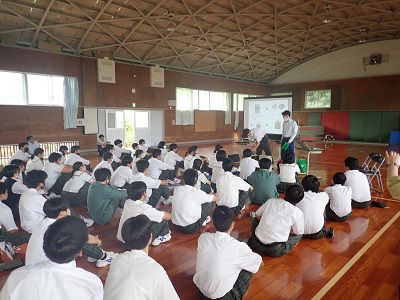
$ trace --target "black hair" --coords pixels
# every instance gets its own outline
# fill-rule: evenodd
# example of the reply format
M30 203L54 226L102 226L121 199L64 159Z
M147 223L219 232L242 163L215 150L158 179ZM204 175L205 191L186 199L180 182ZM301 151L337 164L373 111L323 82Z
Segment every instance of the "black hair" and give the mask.
M63 152L68 151L68 147L63 145L59 147L59 152L63 153L64 157L65 155L65 153Z
M213 223L216 230L222 232L226 232L229 230L232 223L235 217L232 209L226 206L222 205L216 207L212 214Z
M186 156L196 151L195 150L192 145L191 148L190 146L185 154L185 156Z
M149 162L147 160L143 159L136 161L136 165L138 172L143 173L149 166Z
M261 158L259 161L260 170L261 169L268 169L270 168L272 163L270 159L266 158Z
M152 155L154 150L156 149L149 147L146 151L147 154L151 154ZM161 155L161 150L160 153Z
M80 150L80 146L76 145L75 145L71 147L71 153L75 153L76 151Z
M121 160L121 162L122 166L126 166L131 163L133 162L133 158L129 155L124 155Z
M165 141L160 141L157 146L158 149L160 149L164 148L165 144L166 145Z
M335 173L333 177L333 181L335 184L339 184L344 185L344 182L345 184L347 177L346 179L346 175L342 172L338 172L336 173Z
M80 168L84 166L83 162L77 161L79 162L75 162L72 166L73 172L76 172L80 170Z
M144 139L140 139L138 143L139 143L140 146L142 144L146 142L145 141Z
M219 144L217 144L216 146L215 144L214 153L215 153L223 148L223 146Z
M76 217L71 216L67 216L58 220L49 226L44 235L43 242L43 249L47 257L53 262L63 264L73 261L83 248L88 239L88 230L84 221Z
M64 198L57 197L55 198L49 199L44 203L43 207L43 211L48 218L52 218L53 219L57 218L62 211L66 211L70 208L70 204L68 200Z
M102 182L111 177L111 173L109 169L107 168L99 168L94 172L95 178L97 182Z
M225 150L219 150L216 154L216 160L219 161L223 161L226 157L227 159L227 155Z
M153 149L152 153L152 157L155 158L159 157L161 154L161 150L156 148L157 149Z
M171 151L178 148L178 145L175 143L173 143L169 145L169 150Z
M138 250L144 249L149 243L152 231L152 224L149 218L145 215L138 215L137 217L132 217L125 221L122 227L121 231L122 239L124 240L126 247L131 250L133 249Z
M27 137L26 135L26 141L28 141L32 138L34 137L32 135L28 135Z
M121 139L117 139L114 141L114 145L117 145L122 144L122 140Z
M29 145L29 143L25 141L24 142L20 142L18 145L18 149L24 148L26 145Z
M133 142L131 146L135 151L135 147L136 149L138 147L138 143L134 142L134 144Z
M344 161L345 166L349 168L351 170L358 170L359 168L359 163L357 158L353 157L347 157Z
M311 191L315 193L319 193L320 183L317 177L313 175L306 175L302 180L302 185L305 191Z
M294 159L293 155L290 153L285 153L282 160L282 163L287 164L293 164L295 162Z
M200 159L195 159L193 162L193 166L192 168L196 170L199 170L200 172L202 164L202 160Z
M10 163L10 164L20 166L18 167L25 166L26 166L26 163L23 161L19 159L13 159Z
M242 138L248 138L249 135L251 131L249 130L251 129L245 128L242 133Z
M52 152L48 157L48 161L54 163L56 163L60 158L61 160L62 156L61 154L56 152ZM72 152L72 149L71 150Z
M20 167L18 165L10 164L11 165L6 165L3 169L3 175L8 178L12 178L14 175L15 174L20 172Z
M137 182L133 182L128 186L127 191L128 197L132 200L140 200L144 192L146 192L147 188L146 184L142 181L135 181Z
M112 144L107 144L106 148L108 152L109 151L111 150L114 149L115 146Z
M8 189L6 184L5 183L0 181L0 195L4 194L6 193Z
M143 153L143 152L144 151L139 149L135 151L134 156L137 158Z
M196 170L192 169L188 169L184 172L183 176L185 184L190 186L194 186L197 182L198 178L198 174Z
M243 150L243 157L251 157L253 153L253 151L251 149L247 148Z
M103 160L106 161L113 158L113 154L110 152L105 152L103 155Z
M234 165L234 161L230 158L225 158L222 163L222 167L224 170L225 171L230 171L228 172L232 171L232 169Z
M104 135L102 134L100 134L99 137L100 138L104 137Z
M35 155L33 156L37 156L44 153L44 149L40 148L37 148L35 149L33 154Z
M48 176L46 172L42 170L32 170L28 172L26 178L26 184L28 188L31 188L36 189L40 183L45 183L45 181Z
M283 111L282 114L281 112L282 116L286 116L290 117L291 116L291 112L288 110Z
M288 202L294 205L295 205L301 201L304 197L304 190L302 186L297 184L292 184L294 185L291 185L286 188L285 195L284 199Z

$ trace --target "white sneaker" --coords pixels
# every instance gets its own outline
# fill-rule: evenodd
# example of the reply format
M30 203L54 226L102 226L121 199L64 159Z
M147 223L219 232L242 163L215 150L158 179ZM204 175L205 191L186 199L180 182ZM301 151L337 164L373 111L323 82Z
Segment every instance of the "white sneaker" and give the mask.
M88 262L93 263L97 261L97 259L92 257L87 256L89 257L87 258Z
M47 199L52 199L54 198L61 197L55 194L56 193L51 192L50 195L47 196Z
M250 212L250 216L252 219L256 217L256 212Z
M172 196L169 196L168 199L163 199L162 202L164 205L168 205L172 204Z
M83 220L85 223L87 227L89 227L93 225L94 223L94 221L92 219L88 218L84 218L84 217L80 215L79 218Z
M171 238L171 231L169 231L169 233L163 236L159 236L152 242L152 246L157 246L161 244L162 243L169 241Z
M211 221L211 217L209 216L207 216L207 217L203 223L202 226L207 226L205 225Z
M119 255L118 253L110 252L105 252L106 256L104 259L98 259L96 262L96 267L101 268L106 266L110 264L114 258L118 256Z
M0 242L0 255L3 262L7 262L13 260L14 251L13 250L11 246L11 245L6 242L2 241L4 242Z
M171 180L170 179L166 180L168 181L168 184L175 185L176 185L180 184L181 180L177 178L175 178Z

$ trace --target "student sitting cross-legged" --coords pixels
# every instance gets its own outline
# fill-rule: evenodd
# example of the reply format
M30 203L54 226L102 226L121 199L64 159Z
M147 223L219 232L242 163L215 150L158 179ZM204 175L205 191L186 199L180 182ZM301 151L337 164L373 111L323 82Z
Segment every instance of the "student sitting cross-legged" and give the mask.
M21 195L29 188L20 181L20 167L16 165L8 165L3 168L3 173L6 178L4 182L6 184L8 192L8 199L2 202L9 207L14 217L17 218L19 217L19 209L18 207Z
M290 153L285 153L282 160L282 163L279 163L278 167L279 171L280 182L277 187L278 191L278 192L283 193L285 192L287 187L294 184L299 184L298 174L300 173L300 170L294 159L294 156Z
M121 231L121 238L125 241L125 245L129 250L119 255L112 262L109 270L104 289L104 300L129 299L149 299L172 300L180 300L164 268L148 255L149 251L149 247L152 242L152 223L146 215L139 215L130 218L124 222Z
M253 152L251 149L247 148L248 149L243 150L243 158L240 162L240 176L241 178L246 180L256 169L260 168L259 163L259 162L251 157Z
M171 239L171 233L168 226L168 222L171 218L171 214L168 212L160 211L149 205L144 203L146 199L146 193L147 188L145 183L141 181L137 181L130 184L128 188L128 195L129 199L125 202L123 212L120 219L117 235L117 239L124 243L121 233L123 225L127 219L137 216L142 214L147 216L152 222L152 245L157 246Z
M93 173L98 169L102 168L106 168L110 170L111 174L112 175L114 171L112 166L113 158L113 153L109 152L105 152L103 155L103 159L102 161L98 163L98 165L94 168Z
M103 288L102 283L98 276L80 268L76 267L75 259L82 254L82 250L88 239L88 231L84 222L76 217L67 216L55 222L49 226L44 235L43 244L43 250L50 261L44 261L37 264L22 267L12 272L0 293L0 299L8 299L12 300L23 299L63 299L67 300L86 299L99 300L103 299Z
M230 207L233 211L235 216L244 209L246 200L247 200L249 195L249 191L253 191L253 187L241 178L232 174L232 169L234 164L233 159L227 158L222 161L222 166L224 173L218 177L216 182L217 190L217 194L218 198L217 205L224 205Z
M347 157L344 162L345 168L346 181L344 185L352 188L352 208L364 208L368 207L371 201L371 196L370 187L366 175L359 171L359 163L357 158L351 157Z
M103 225L109 221L118 207L123 207L124 203L127 198L127 191L124 189L120 189L112 187L109 184L111 176L110 170L105 168L100 168L94 173L96 182L91 183L90 187L89 187L87 203L88 210L94 221L95 222L100 225Z
M149 165L148 176L149 176L155 179L168 180L168 183L173 184L179 184L180 180L176 178L175 169L175 167L170 165L166 163L161 160L161 150L159 149L153 149L152 153L152 157L147 161L149 161Z
M251 202L255 204L261 205L265 203L268 199L275 198L279 196L277 189L277 185L280 183L280 179L278 175L274 172L269 170L272 163L270 159L266 158L259 159L260 170L254 172L247 178L249 183L254 187L249 196Z
M201 170L203 163L201 159L195 159L193 163L193 169L195 169L197 171L198 175L198 179L195 187L198 189L200 189L206 193L209 194L212 192L211 183L211 182Z
M28 162L26 166L26 172L28 172L32 170L42 170L44 166L43 160L44 156L44 150L41 148L36 148L33 152L33 158L31 158Z
M47 261L48 258L43 250L43 238L46 231L50 225L60 219L71 215L71 214L69 201L63 198L54 198L46 201L43 207L43 210L46 216L35 228L29 241L26 256L25 265L32 265L43 261ZM96 267L104 267L110 264L112 260L117 254L103 251L100 247L101 241L98 236L89 235L82 252L89 257L88 261L96 261Z
M145 160L140 160L136 163L138 174L134 174L132 177L132 182L142 181L146 184L147 188L146 198L147 204L155 208L162 196L164 198L163 202L166 206L171 203L170 189L167 187L168 183L167 180L154 179L154 178L147 176L149 166L149 162Z
M218 206L212 213L213 222L216 232L212 233L206 232L200 235L198 240L196 270L193 280L200 291L202 299L242 299L248 288L253 274L257 272L262 263L261 256L253 252L246 243L241 242L230 236L235 224L233 211L229 208L225 206Z
M69 166L61 164L62 154L54 152L49 155L48 159L48 163L44 166L43 171L46 171L47 176L45 184L45 188L48 192L56 195L60 195L65 184L72 176L72 164Z
M174 194L172 198L172 207L171 218L172 222L175 226L176 230L187 233L195 233L201 226L205 226L211 219L209 215L214 203L218 198L214 195L209 195L202 191L195 188L196 183L198 178L197 171L193 169L189 169L184 172L184 179L185 185L176 187L174 190Z
M133 159L130 155L126 155L121 158L121 166L119 166L111 176L110 185L114 187L120 188L124 188L126 189L128 185L132 182L132 174L133 176L132 167Z
M294 246L301 240L304 229L304 219L302 211L295 205L303 199L304 193L302 186L298 185L292 185L287 188L284 199L276 198L270 199L259 208L256 212L252 222L252 235L247 244L255 251L259 253L274 257L281 257L291 251Z
M329 198L329 202L326 208L326 218L333 221L342 222L347 220L351 217L352 211L352 205L351 207L352 199L352 191L351 187L343 186L346 181L346 176L343 172L339 172L333 175L333 185L325 188L324 191L328 194Z
M328 237L332 237L327 234L325 223L325 208L329 201L329 197L327 193L323 192L319 192L320 183L317 177L312 175L307 175L302 179L302 184L304 191L304 196L302 200L295 205L303 212L304 218L304 231L303 238L316 239L322 238L326 233ZM328 229L333 233L333 228Z
M75 162L79 161L83 162L86 166L86 167L89 172L93 172L93 170L91 166L90 165L90 161L83 158L81 156L80 146L76 145L75 145L71 147L71 152L67 159L65 161L64 165L67 165L72 166Z
M211 181L212 185L211 185L214 191L217 192L216 183L218 177L224 173L224 169L223 171L222 164L223 160L227 158L227 154L225 150L219 150L216 154L216 162L211 166L212 168L212 174Z
M169 151L165 154L164 159L163 161L167 164L175 167L175 172L177 172L179 168L182 169L184 169L184 163L183 158L179 155L178 154L178 145L174 143L173 143L169 145Z

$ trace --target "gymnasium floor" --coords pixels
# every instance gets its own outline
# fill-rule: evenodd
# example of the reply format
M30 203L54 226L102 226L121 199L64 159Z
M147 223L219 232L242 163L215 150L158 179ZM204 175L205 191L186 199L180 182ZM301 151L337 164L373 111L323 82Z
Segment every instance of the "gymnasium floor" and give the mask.
M400 269L400 202L392 199L386 188L386 168L382 172L385 189L383 194L372 192L373 199L384 202L389 208L383 209L375 207L353 211L352 217L346 222L340 223L327 221L327 227L332 226L335 230L334 239L303 240L288 254L280 259L263 256L264 266L254 275L249 289L244 299L399 299ZM211 222L197 233L190 235L176 232L171 225L172 241L150 248L149 254L165 268L177 292L181 299L199 299L197 290L192 280L195 271L197 239L202 232L214 230ZM323 154L311 155L310 174L321 177L321 189L328 185L334 173L343 170L343 161L348 156L355 156L362 162L369 153L376 152L383 154L387 147L364 145L311 143L310 145L324 148ZM123 245L115 239L121 210L117 210L110 223L103 226L95 225L89 229L90 233L99 235L103 242L103 247L106 251L123 252ZM257 206L247 202L245 211L235 219L236 225L231 235L239 240L246 242L250 236L251 219L249 213L256 210ZM87 261L86 257L77 258L77 265L98 275L104 283L107 277L108 267L99 269ZM246 146L227 143L223 145L228 154L241 153ZM200 155L210 156L215 145L199 145ZM99 159L95 153L83 153L82 156L91 159L93 167ZM271 143L275 162L279 154L279 144ZM0 287L2 287L10 271L0 273ZM85 207L77 207L76 211L88 217ZM159 204L159 209L170 211L172 207ZM180 145L179 153L183 156L187 146ZM304 157L303 151L297 151L297 158Z

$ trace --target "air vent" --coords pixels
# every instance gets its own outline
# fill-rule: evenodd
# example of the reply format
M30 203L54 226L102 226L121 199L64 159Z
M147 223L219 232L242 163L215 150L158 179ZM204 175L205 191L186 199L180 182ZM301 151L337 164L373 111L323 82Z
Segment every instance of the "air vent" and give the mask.
M156 66L152 67L150 67L150 86L153 87L164 88L164 69L160 67Z
M97 66L98 82L112 83L116 83L115 68L115 61L111 60L98 58L97 61Z

